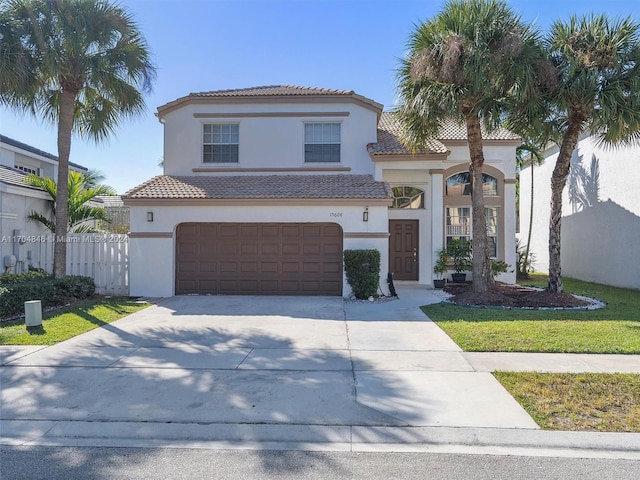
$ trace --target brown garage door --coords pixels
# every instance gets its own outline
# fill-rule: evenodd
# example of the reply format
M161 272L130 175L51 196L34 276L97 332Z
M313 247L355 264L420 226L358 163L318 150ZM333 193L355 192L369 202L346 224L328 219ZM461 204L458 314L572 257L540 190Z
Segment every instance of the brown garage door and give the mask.
M282 224L266 223L183 223L177 227L176 254L176 294L197 293L202 294L277 295L342 295L342 230L339 225L326 223L286 223Z

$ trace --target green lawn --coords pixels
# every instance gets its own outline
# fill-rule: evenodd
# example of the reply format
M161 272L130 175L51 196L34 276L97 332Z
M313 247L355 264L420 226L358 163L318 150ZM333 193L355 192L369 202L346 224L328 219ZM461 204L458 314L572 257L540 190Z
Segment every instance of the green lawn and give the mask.
M494 375L543 429L555 430L623 432L640 432L640 374L600 374L596 373L578 374L495 372Z
M114 321L142 309L147 308L150 304L125 298L100 298L80 302L54 311L43 314L43 324L41 328L28 331L23 320L0 323L0 345L52 345Z
M519 310L486 309L440 304L424 306L421 310L433 320L465 351L563 352L578 353L615 353L640 354L640 291L612 287L563 278L565 291L602 300L608 304L604 309L585 311ZM546 276L538 275L523 285L546 286Z

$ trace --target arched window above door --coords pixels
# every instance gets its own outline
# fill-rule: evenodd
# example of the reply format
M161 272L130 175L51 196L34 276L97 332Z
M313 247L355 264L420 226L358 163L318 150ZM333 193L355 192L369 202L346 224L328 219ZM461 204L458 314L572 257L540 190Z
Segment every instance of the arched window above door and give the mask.
M400 209L420 209L424 208L424 191L415 187L407 186L398 186L396 187L392 187L394 198L393 205L389 208Z

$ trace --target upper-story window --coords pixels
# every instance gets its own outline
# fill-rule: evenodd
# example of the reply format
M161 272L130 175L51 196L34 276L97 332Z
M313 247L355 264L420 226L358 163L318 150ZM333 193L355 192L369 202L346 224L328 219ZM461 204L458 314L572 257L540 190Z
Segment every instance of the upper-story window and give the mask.
M389 208L414 209L419 209L424 208L424 191L414 187L406 186L392 187L394 198L393 205Z
M339 123L305 123L304 127L305 141L305 162L340 162L341 127Z
M239 124L203 124L203 163L238 163L239 159Z
M471 176L469 171L465 172L457 173L447 178L446 183L446 195L451 196L464 196L471 195ZM498 196L497 185L497 179L490 175L483 173L483 190L484 196Z
M26 165L14 164L15 168L29 174L39 175L39 169L34 167L24 166Z

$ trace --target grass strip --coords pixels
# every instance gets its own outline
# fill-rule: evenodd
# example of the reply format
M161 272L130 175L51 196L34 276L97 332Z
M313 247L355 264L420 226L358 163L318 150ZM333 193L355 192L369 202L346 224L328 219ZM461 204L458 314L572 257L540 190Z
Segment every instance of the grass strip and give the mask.
M0 345L52 345L112 322L142 309L147 308L150 304L126 298L99 298L79 302L44 314L42 327L26 330L24 319L0 323Z
M552 430L615 432L640 432L640 374L613 374L593 373L571 374L543 373L494 372L495 376L508 391L543 429Z

